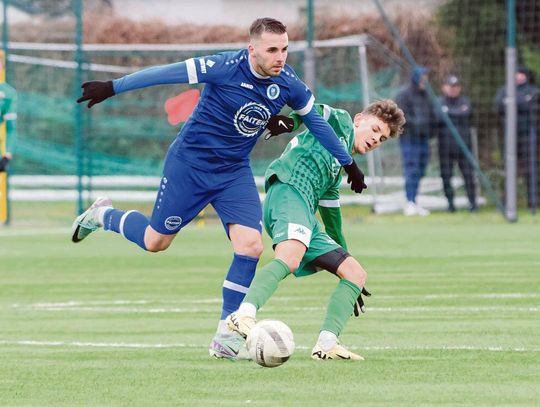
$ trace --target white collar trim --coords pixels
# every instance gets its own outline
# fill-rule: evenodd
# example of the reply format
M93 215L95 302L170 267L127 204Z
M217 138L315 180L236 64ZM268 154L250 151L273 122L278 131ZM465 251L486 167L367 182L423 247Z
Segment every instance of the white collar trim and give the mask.
M251 56L248 55L248 62L249 68L252 74L257 78L262 79L267 79L271 77L269 76L264 76L256 72L253 67L251 63Z

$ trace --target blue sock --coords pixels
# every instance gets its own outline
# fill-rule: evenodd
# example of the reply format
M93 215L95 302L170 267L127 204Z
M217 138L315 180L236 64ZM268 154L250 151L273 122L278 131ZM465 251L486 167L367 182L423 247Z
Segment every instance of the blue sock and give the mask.
M111 209L104 213L104 230L110 230L119 233L127 239L135 243L143 249L146 250L144 239L145 230L149 224L148 218L138 211L124 211L116 209Z
M245 296L254 277L257 264L259 260L258 258L241 255L235 253L230 267L224 282L222 292L223 300L221 319L222 321L231 313L237 310Z

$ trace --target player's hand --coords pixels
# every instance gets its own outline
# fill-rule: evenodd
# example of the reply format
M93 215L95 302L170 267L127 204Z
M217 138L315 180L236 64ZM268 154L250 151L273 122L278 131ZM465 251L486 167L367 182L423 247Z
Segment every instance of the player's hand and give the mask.
M276 115L271 117L268 121L266 128L266 133L264 139L266 140L284 133L289 133L293 131L294 127L294 120L287 116L280 115Z
M90 81L82 84L83 94L76 102L79 103L89 101L87 107L90 108L94 105L101 102L110 97L114 96L115 94L113 86L112 81Z
M371 296L371 293L369 292L364 288L362 288L362 290L355 303L353 312L355 317L360 317L361 313L365 313L365 305L362 296L363 295L367 297Z
M364 175L357 165L353 159L352 163L344 166L344 169L348 175L347 179L347 183L351 184L351 189L357 193L361 193L363 189L368 188L364 181Z

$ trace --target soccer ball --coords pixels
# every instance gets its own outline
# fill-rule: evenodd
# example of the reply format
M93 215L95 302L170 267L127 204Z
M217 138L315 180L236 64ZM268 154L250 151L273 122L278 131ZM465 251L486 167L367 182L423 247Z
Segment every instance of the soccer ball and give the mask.
M293 353L295 348L293 334L289 327L281 321L275 320L261 320L251 329L246 341L247 349L252 360L264 367L276 367L281 365L288 360Z

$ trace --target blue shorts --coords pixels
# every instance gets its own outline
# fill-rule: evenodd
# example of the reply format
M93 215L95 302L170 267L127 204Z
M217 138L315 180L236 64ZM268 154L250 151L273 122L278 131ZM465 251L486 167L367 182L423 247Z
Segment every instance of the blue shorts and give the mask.
M251 169L248 163L243 163L234 168L217 173L204 171L193 167L176 157L175 142L168 151L164 166L163 174L150 221L152 228L162 234L170 235L177 233L192 220L209 204L214 207L227 233L229 224L238 224L262 231L262 209L258 192Z

